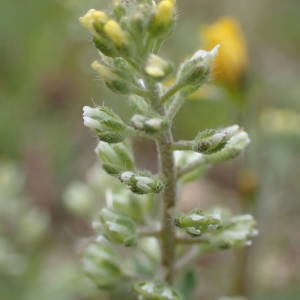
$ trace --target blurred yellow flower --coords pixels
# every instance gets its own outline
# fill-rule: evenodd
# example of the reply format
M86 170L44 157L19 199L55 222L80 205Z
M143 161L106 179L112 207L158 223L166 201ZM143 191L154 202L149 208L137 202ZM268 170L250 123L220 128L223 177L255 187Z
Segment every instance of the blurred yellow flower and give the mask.
M239 85L245 72L247 64L247 49L245 39L239 24L235 19L228 17L222 17L213 24L201 27L200 34L202 42L202 48L208 50L218 44L221 45L218 55L215 60L215 64L213 74L213 78L221 83L228 85L230 87L235 88L239 87Z

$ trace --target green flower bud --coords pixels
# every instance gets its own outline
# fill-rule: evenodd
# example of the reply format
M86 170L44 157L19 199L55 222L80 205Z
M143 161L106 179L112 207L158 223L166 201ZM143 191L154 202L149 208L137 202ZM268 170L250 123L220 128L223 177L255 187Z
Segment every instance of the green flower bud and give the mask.
M99 36L94 36L93 41L96 48L102 53L108 57L115 57L119 54L117 50L113 44L109 41L107 37L97 35Z
M135 95L131 95L129 99L131 108L138 114L139 114L151 117L153 116L154 117L157 115L152 109L150 104L143 98Z
M144 281L138 283L134 285L134 290L146 300L181 300L183 299L181 295L174 289L170 287L165 283L161 281L148 282Z
M223 161L234 158L235 157L239 155L246 147L250 142L250 140L248 134L244 131L239 130L229 139L224 147L224 148L219 151L206 156L206 160L209 164L209 162L214 162L214 163Z
M219 151L224 148L226 144L234 135L240 131L239 126L235 125L222 129L216 130L209 130L203 131L198 134L195 139L195 146L193 150L205 154L210 154Z
M258 233L256 226L256 222L251 215L242 215L231 218L221 231L211 236L210 241L211 245L217 248L238 248L251 245L251 238L255 237Z
M84 125L94 131L95 131L99 138L101 140L108 143L118 143L124 140L127 136L126 128L126 124L119 118L119 116L114 113L109 109L105 107L97 107L93 108L88 106L83 106L83 115Z
M148 173L143 173L139 174L128 171L121 173L119 177L121 182L122 182L128 185L133 192L139 194L159 193L163 190L164 186L164 185L162 181L156 177Z
M94 61L91 65L91 67L102 77L105 82L106 85L113 91L117 93L124 94L130 94L132 90L132 86L128 81L123 79L120 75L113 71L116 71L110 67L103 64L97 61Z
M114 176L118 175L122 172L128 170L134 170L134 161L133 154L129 145L125 142L113 144L109 144L105 142L100 141L96 147L95 151L98 157L102 163L102 166L107 173Z
M107 204L111 209L117 213L128 216L133 219L136 223L144 224L148 216L152 210L154 202L153 196L149 194L147 195L136 195L127 189L123 188L117 192L108 191L106 195L106 200Z
M155 79L160 81L164 79L172 72L172 68L171 64L163 59L157 55L153 54L150 54L148 58L147 63L145 67L145 72L150 76Z
M162 119L161 117L157 117L149 118L143 115L137 114L131 118L131 122L133 126L134 127L139 130L144 131L149 134L160 132L165 129L166 129L168 124L166 120Z
M103 208L100 213L99 218L101 223L103 227L104 235L111 241L119 244L123 244L128 247L133 246L137 243L138 236L135 224L131 218L118 214L107 208Z
M179 68L177 74L176 84L185 88L182 92L186 95L190 94L196 90L208 80L210 75L213 60L218 53L219 45L214 47L211 51L200 50L196 52L193 56L182 63Z
M182 229L189 234L193 236L198 236L203 234L203 233L216 231L222 227L222 222L221 217L218 213L212 214L205 214L201 211L199 210L195 210L190 213L190 214L182 216L176 217L175 222L176 226Z
M84 271L89 278L100 288L107 289L111 289L118 285L123 279L124 281L124 276L120 267L120 260L116 254L106 241L103 238L102 241L93 243L89 245L86 249L84 253L82 262Z
M119 20L124 16L126 15L127 8L126 4L127 3L122 0L114 0L113 3L113 10L114 16L115 16L117 20Z

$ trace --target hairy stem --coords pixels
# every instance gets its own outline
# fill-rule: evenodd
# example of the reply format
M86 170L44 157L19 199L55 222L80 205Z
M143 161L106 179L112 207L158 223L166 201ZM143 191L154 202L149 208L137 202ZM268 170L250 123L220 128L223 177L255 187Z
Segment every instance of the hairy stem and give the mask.
M164 103L171 99L173 95L175 95L182 87L182 85L180 84L176 84L172 86L165 94L166 95L163 95L161 99L161 103Z
M174 275L175 255L175 246L176 242L175 235L175 226L173 220L173 215L176 206L177 192L177 178L172 147L173 139L171 127L162 133L157 137L156 144L158 156L159 169L161 177L165 180L165 188L162 194L162 209L161 232L161 242L162 264L165 272L165 280L172 285ZM146 85L149 91L151 102L159 114L166 116L165 108L161 101L158 86L150 79L146 80Z
M173 220L173 214L175 209L177 196L176 193L176 172L173 158L173 154L171 146L172 144L172 135L170 130L162 134L157 143L157 148L159 156L160 171L165 181L166 185L162 195L163 205L162 225L161 240L162 260L162 264L164 268L166 273L165 278L167 282L172 283L173 281L174 270L175 250L175 228Z

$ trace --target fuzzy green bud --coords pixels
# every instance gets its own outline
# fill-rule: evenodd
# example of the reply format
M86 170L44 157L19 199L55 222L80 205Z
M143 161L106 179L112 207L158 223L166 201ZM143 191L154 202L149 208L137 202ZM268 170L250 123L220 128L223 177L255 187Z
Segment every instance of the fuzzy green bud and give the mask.
M146 300L181 300L183 299L181 295L174 289L168 286L165 282L159 281L153 281L155 282L147 281L149 282L144 281L138 283L134 285L134 290Z
M189 234L193 236L198 236L203 234L204 233L208 232L212 232L222 227L222 222L221 217L218 213L212 214L205 214L201 211L199 210L195 210L190 213L190 214L182 216L176 217L175 222L176 226L182 229Z
M109 143L117 143L123 141L127 136L126 128L126 124L119 118L119 116L114 113L109 109L105 107L94 107L94 108L87 106L83 106L83 115L84 125L94 131L98 136L100 140Z
M131 95L129 99L130 101L130 105L134 112L138 114L154 117L157 115L154 111L152 111L151 105L143 98L135 95Z
M109 144L105 142L100 141L96 147L95 151L102 164L103 169L109 174L114 176L118 175L122 172L128 170L134 170L134 161L133 154L130 147L128 143L122 142L124 143Z
M127 189L123 188L116 192L107 191L106 196L106 201L108 206L115 212L120 214L125 215L133 219L136 223L144 224L148 216L151 212L153 207L154 200L151 194L146 195L138 195L133 193Z
M159 117L157 117L149 118L143 115L136 114L131 118L131 122L133 126L134 127L138 130L144 131L147 133L151 134L159 132L167 128L167 122L163 119Z
M86 274L99 288L108 289L114 288L117 285L125 278L120 267L120 260L116 254L103 237L102 239L103 241L96 242L89 245L86 249L84 253L82 262L84 271Z
M207 163L214 162L219 162L227 160L234 158L240 154L246 147L250 142L250 140L248 134L244 131L240 130L234 134L228 141L222 150L219 151L206 156L206 159Z
M195 139L195 146L193 150L197 152L200 152L204 154L210 154L219 151L224 148L227 142L236 134L240 131L240 130L239 126L235 125L222 129L216 130L211 130L203 131L198 134Z
M125 74L121 77L119 73L118 75L110 66L103 65L105 64L95 61L91 64L91 66L100 76L111 90L117 93L124 94L128 94L132 91L132 87L130 83L122 78Z
M217 233L211 236L210 240L210 244L215 247L224 249L229 248L238 248L246 246L250 246L252 243L250 239L258 235L258 231L256 228L256 222L253 217L254 216L248 215L242 215L240 216L236 216L230 219L224 227L224 229Z
M216 45L211 51L200 50L196 52L193 56L182 63L179 68L177 74L176 79L176 84L182 86L187 86L183 91L185 95L192 93L196 90L208 80L211 72L212 63L218 52L219 46L220 45Z
M172 71L172 67L170 63L166 61L157 55L151 53L148 57L147 63L144 69L147 74L153 78L157 80L162 80L166 78L171 72Z
M126 216L120 215L107 208L103 208L100 213L99 218L102 225L103 234L110 240L118 244L123 244L128 247L133 246L137 243L138 236L135 224L132 219Z
M121 173L119 177L120 181L124 183L129 186L130 189L135 193L140 194L144 194L159 193L163 190L164 186L163 182L159 179L151 174L147 173L142 173L140 174L128 171Z

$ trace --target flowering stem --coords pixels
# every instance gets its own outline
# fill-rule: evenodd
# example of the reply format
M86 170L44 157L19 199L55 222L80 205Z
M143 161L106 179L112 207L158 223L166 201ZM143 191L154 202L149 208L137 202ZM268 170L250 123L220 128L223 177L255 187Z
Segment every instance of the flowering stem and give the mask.
M157 142L157 148L159 156L160 171L162 176L165 180L166 185L162 195L163 205L162 228L161 238L162 258L162 264L165 269L166 273L166 277L165 278L167 282L172 283L173 279L174 271L175 247L175 229L173 221L173 213L175 209L177 195L176 194L176 173L173 157L173 153L171 148L172 142L172 135L170 129L167 132L161 135Z
M173 213L175 210L177 195L177 179L172 147L173 139L171 128L161 133L157 138L156 143L160 175L165 180L165 188L162 194L162 204L163 208L161 226L161 242L162 264L165 271L165 279L168 283L172 284L174 276L175 250L175 226L173 220ZM159 92L156 85L151 80L147 80L146 85L148 88L151 95L151 101L161 115L166 115L165 108L159 97Z

